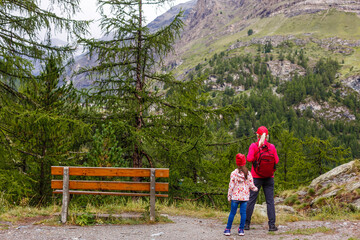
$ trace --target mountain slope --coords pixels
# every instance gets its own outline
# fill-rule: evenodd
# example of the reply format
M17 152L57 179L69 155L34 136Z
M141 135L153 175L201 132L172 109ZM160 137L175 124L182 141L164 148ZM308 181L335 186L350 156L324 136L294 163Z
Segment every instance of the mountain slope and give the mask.
M358 39L360 35L359 16L360 3L352 1L251 1L209 1L199 0L196 6L185 22L187 23L180 41L175 45L176 51L174 55L169 57L169 62L176 61L171 65L178 65L183 62L187 62L186 58L195 58L199 56L207 57L214 52L220 52L226 49L230 45L238 41L247 41L255 37L260 37L276 35L311 35L316 38L337 37L348 39ZM251 28L256 32L252 37L247 37L247 30ZM188 69L189 65L179 69L182 71ZM191 65L195 63L187 63Z

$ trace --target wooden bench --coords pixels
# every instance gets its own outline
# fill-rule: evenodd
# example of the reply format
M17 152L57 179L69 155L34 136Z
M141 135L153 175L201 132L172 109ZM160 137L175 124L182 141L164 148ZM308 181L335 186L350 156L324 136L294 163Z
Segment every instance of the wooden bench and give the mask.
M67 221L69 201L70 201L70 194L106 195L133 196L150 196L150 221L155 221L155 197L168 197L168 194L156 193L157 192L168 192L168 183L155 181L156 178L169 178L169 169L165 168L123 168L101 167L77 167L51 166L51 174L54 176L63 176L63 179L55 180L54 178L51 182L51 186L54 194L63 194L62 203L61 222L64 223ZM77 180L70 180L70 176L105 177L150 177L150 182L118 181Z

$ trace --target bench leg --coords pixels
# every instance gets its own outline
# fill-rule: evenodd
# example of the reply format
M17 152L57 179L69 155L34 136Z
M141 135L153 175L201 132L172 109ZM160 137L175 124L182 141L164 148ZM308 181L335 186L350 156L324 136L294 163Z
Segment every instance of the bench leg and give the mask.
M151 168L150 179L150 221L155 221L155 169L153 168Z
M68 215L68 208L70 195L69 192L69 167L64 167L63 172L63 193L62 204L61 221L62 223L66 223Z

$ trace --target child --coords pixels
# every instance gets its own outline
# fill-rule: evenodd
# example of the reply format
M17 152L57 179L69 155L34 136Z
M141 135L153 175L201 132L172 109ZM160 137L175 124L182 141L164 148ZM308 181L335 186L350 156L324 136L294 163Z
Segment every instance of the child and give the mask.
M230 180L228 192L228 201L231 202L231 210L228 218L228 222L223 235L230 236L231 227L232 227L233 220L236 214L239 203L240 205L240 211L241 219L239 228L237 233L241 236L244 236L244 228L246 216L246 208L250 193L249 188L254 191L258 191L257 187L254 185L253 178L251 174L245 166L246 162L246 157L242 154L238 153L236 156L236 163L238 168L233 171L230 176Z

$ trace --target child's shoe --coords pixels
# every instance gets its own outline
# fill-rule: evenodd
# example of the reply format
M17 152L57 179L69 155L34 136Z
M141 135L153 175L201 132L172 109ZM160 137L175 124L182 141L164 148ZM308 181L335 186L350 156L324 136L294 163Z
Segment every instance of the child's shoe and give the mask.
M244 229L240 229L239 227L238 232L239 236L244 236L245 234L244 233Z
M224 235L229 236L231 235L230 229L228 229L226 228L224 232Z

